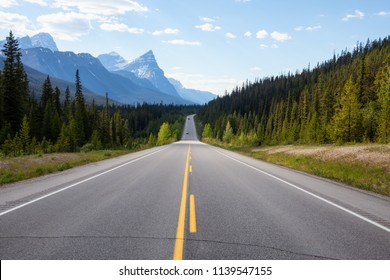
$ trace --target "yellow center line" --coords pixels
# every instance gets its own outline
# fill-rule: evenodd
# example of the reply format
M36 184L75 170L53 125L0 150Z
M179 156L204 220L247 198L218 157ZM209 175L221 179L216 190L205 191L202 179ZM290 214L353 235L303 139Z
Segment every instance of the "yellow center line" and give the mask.
M191 194L190 197L190 233L196 233L197 229L196 224L196 219L195 202L195 198L193 194Z
M185 229L186 206L187 197L188 181L189 159L190 158L191 146L189 145L187 153L185 169L184 170L184 176L182 188L182 194L179 214L178 221L174 251L173 258L175 260L182 260L183 258L184 239Z

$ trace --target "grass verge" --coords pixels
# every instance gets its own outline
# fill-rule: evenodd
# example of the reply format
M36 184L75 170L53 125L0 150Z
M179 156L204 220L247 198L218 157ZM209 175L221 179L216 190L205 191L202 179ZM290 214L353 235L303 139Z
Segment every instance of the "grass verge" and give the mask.
M28 179L64 170L94 162L119 156L132 152L128 150L102 150L100 151L93 151L85 153L84 152L76 153L58 153L39 155L32 155L13 158L4 158L0 160L0 185L2 185Z
M239 147L228 145L218 142L212 141L210 144L216 145L251 157L287 167L325 178L331 179L357 188L366 190L390 197L390 145L369 144L365 145L361 144L357 145L343 146L324 145L318 146L298 146L290 145L286 146L264 147Z

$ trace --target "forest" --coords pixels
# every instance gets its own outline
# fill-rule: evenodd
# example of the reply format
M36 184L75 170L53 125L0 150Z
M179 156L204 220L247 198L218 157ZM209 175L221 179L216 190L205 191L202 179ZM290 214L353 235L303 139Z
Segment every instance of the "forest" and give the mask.
M231 93L212 101L200 109L198 117L203 127L202 139L213 138L234 145L249 145L304 144L321 144L368 143L372 142L383 143L390 143L390 37L372 41L368 40L366 44L358 43L352 52L345 50L339 55L310 69L310 66L299 73L269 77L245 83L240 87L236 87Z
M0 156L15 156L40 153L85 151L114 148L134 149L144 145L151 146L160 145L180 139L182 129L186 115L196 113L203 139L215 139L234 145L316 144L372 143L390 143L390 37L357 44L352 53L346 50L329 60L317 65L312 69L308 68L299 72L256 80L235 88L231 93L212 101L203 107L166 105L162 104L110 105L107 92L105 105L87 104L84 99L82 83L78 69L75 74L75 92L71 93L68 87L64 93L52 86L49 75L42 85L41 93L30 92L28 79L21 61L21 54L18 42L10 31L2 50L5 57L3 69L0 73Z
M140 104L136 106L124 105L110 105L107 92L105 106L97 106L94 101L90 104L85 103L82 84L78 69L75 74L75 92L71 93L68 87L63 94L57 87L53 88L49 75L44 82L40 93L30 92L28 79L21 61L21 54L18 42L10 31L2 50L5 57L3 71L0 72L0 156L16 156L41 153L85 151L116 148L135 149L143 145L150 146L161 145L180 139L182 129L186 115L193 113L196 107L158 104Z

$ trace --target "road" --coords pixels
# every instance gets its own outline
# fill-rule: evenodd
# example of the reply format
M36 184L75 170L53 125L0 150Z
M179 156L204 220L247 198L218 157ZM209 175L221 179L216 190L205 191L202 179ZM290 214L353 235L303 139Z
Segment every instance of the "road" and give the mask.
M176 143L139 152L0 188L0 259L338 259L390 259L390 199L358 190L333 182L253 159L198 142L192 115L186 121L182 141Z

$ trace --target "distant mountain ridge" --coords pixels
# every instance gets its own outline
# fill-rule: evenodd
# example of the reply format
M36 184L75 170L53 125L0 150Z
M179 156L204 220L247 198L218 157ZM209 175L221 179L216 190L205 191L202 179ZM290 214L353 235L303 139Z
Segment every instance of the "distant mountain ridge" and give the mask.
M180 104L203 104L213 99L212 97L199 91L184 89L179 82L180 86L175 85L170 81L166 77L163 70L159 66L152 50L150 50L138 58L131 62L127 61L116 52L101 55L97 58L87 53L76 54L70 51L59 51L55 42L49 33L40 33L31 37L27 36L18 39L20 48L22 49L22 62L27 66L41 73L40 77L44 77L48 76L73 84L74 82L76 69L79 69L80 77L84 87L88 89L92 95L94 94L104 97L107 91L110 98L124 104L149 103ZM5 40L0 42L4 46Z
M99 55L98 58L108 70L133 80L136 83L145 87L154 87L163 92L175 96L179 96L196 104L200 104L202 105L216 98L217 96L210 92L184 88L180 82L176 80L166 78L163 70L159 67L154 55L153 51L150 50L138 58L131 62L126 62L126 60L118 54L114 52L107 54Z
M172 78L168 78L169 82L174 86L176 90L182 98L186 99L198 104L203 105L215 99L217 96L211 92L192 89L185 88L181 83L181 82Z
M43 73L53 77L68 81L73 82L76 70L79 69L81 80L84 86L99 95L105 96L106 91L111 98L125 104L147 103L184 104L192 103L183 99L179 96L176 98L163 93L155 89L142 87L136 84L129 79L108 71L101 63L98 59L87 53L76 54L72 52L53 52L49 49L43 48L32 48L30 49L22 49L22 62L26 65Z
M31 37L27 36L26 36L19 38L18 37L19 47L22 49L27 49L31 48L40 47L49 49L54 52L55 51L59 51L55 42L51 35L48 33L39 33ZM0 40L0 46L2 47L6 41L2 40L1 42Z
M115 64L116 67L112 67L114 63L114 60L108 61L100 61L107 63L105 65L107 69L111 68L113 72L117 71L121 71L130 72L140 79L144 79L149 81L155 88L162 92L176 97L180 97L180 96L172 84L168 80L165 76L164 72L158 65L152 50L150 50L144 54L133 61L124 65L123 64L124 59L119 56L111 56L116 62L120 62ZM97 57L100 59L102 56ZM106 55L105 58L109 58Z

